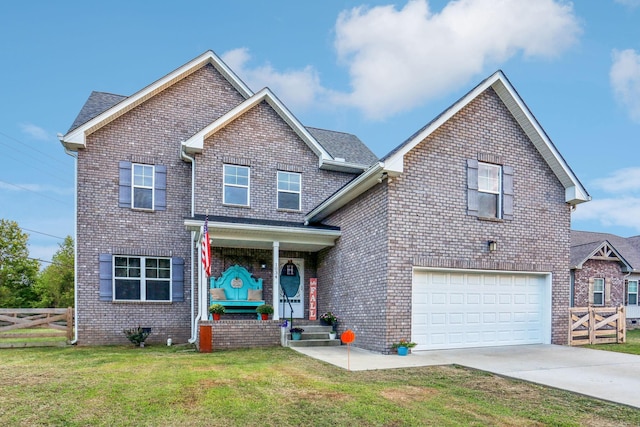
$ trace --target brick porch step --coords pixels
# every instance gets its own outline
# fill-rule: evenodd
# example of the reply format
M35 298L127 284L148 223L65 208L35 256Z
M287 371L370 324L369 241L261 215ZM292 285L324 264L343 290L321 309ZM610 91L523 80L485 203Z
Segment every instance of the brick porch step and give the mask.
M331 326L315 325L304 325L299 325L305 330L301 335L301 339L295 341L291 339L291 334L287 334L288 347L301 347L324 346L338 346L341 344L339 339L329 339L329 334L332 330Z
M290 339L288 342L289 347L309 347L330 346L338 346L341 344L339 339L329 340L331 339L303 339L295 341Z

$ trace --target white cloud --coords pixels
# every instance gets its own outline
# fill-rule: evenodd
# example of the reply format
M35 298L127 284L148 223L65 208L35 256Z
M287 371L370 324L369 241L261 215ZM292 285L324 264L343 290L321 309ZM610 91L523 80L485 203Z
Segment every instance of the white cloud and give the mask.
M609 193L636 193L640 194L640 168L636 167L634 168L626 168L615 171L609 176L601 179L594 180L592 184L596 187L601 189Z
M613 57L613 63L610 72L610 81L616 98L627 110L632 120L640 123L640 55L634 49L628 49L622 51L614 50L612 55Z
M46 130L36 125L29 123L21 123L20 126L21 130L28 135L37 140L47 140L51 137Z
M440 13L431 13L428 0L411 0L400 11L390 5L368 9L360 7L341 13L336 24L336 47L339 58L347 65L351 78L352 92L341 96L340 100L361 109L371 118L383 118L423 103L427 100L466 83L489 65L494 66L521 52L527 57L555 57L575 43L581 30L570 4L547 0L526 1L512 0L469 0L451 1Z
M71 187L59 187L47 185L35 184L28 184L24 183L16 184L12 184L0 181L0 190L17 191L26 191L38 193L50 194L67 195L72 195L76 191Z
M252 90L257 91L268 86L291 110L305 109L315 104L328 91L321 86L319 75L313 67L307 66L300 70L289 70L282 72L277 71L269 63L255 68L248 68L247 64L251 58L247 48L240 48L224 53L221 57L245 82Z
M585 220L583 221L593 220L598 222L605 227L619 226L632 228L640 233L640 197L627 197L625 198L611 198L597 199L584 204L578 205L576 210L572 215L573 220Z
M626 6L632 7L632 8L640 6L640 0L615 0L615 2Z

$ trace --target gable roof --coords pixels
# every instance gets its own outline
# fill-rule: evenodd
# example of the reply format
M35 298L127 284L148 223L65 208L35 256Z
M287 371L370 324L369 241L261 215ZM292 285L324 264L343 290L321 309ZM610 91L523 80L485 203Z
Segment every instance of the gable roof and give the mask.
M262 102L266 102L290 127L319 158L319 167L323 169L359 173L366 169L370 163L362 164L358 162L347 162L345 158L334 157L313 135L308 129L301 124L298 120L272 92L268 87L263 89L211 123L182 143L183 150L187 153L201 153L204 148L204 141L211 136L231 123ZM332 141L327 144L335 150L337 144ZM349 139L353 144L353 138L342 138L342 143ZM323 134L326 143L329 134Z
M545 160L565 189L565 202L574 205L592 200L590 196L561 155L502 71L497 71L483 81L405 141L375 163L363 174L349 183L306 215L306 220L310 222L320 221L353 199L379 183L388 176L400 175L403 171L404 156L451 118L485 91L490 88L494 90Z
M67 133L73 130L127 98L126 96L102 92L93 91L83 106L81 110L72 124Z
M622 237L608 233L602 233L571 230L571 238L570 269L580 269L584 263L592 257L602 248L607 246L613 250L616 255L625 266L627 271L632 272L640 272L640 248L636 247L635 243L640 241L640 236L629 238Z
M209 50L129 97L124 98L96 115L91 114L115 99L115 98L97 96L88 107L89 99L85 105L88 109L83 108L68 133L60 138L64 146L71 151L86 147L86 136L94 132L132 109L208 64L213 65L245 99L250 97L254 94L242 81L214 52Z

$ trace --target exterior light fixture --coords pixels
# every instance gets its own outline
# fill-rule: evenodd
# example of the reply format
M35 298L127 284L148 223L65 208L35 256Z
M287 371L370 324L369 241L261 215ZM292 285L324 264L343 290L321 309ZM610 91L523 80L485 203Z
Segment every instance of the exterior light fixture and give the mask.
M497 242L493 240L489 240L491 241L488 241L488 248L490 252L495 252L497 249Z

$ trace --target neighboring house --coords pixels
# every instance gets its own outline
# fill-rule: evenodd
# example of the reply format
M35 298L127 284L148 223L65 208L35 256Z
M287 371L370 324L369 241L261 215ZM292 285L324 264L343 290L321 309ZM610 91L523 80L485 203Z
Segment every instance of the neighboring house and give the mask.
M626 309L627 326L635 328L640 320L639 290L638 286L640 281L640 236L625 238L613 234L579 231L571 231L571 288L572 292L571 305L575 307L615 307L624 305Z
M80 344L123 343L122 328L138 325L152 328L152 340L196 341L200 321L206 321L210 283L204 274L199 255L206 215L210 238L213 280L238 265L262 284L261 299L277 307L273 318L291 317L308 321L310 313L308 282L317 279L317 311L335 311L340 317L339 330L354 329L357 346L385 353L400 338L409 338L425 349L541 343L566 343L568 325L570 209L591 198L502 72L496 72L389 154L379 159L354 135L303 126L268 88L254 93L212 52L207 52L129 97L93 92L62 142L67 150L77 151L77 260L76 291L77 339ZM238 314L214 325L214 330L238 323L243 345L263 344L271 323L280 337L278 322L262 323ZM281 285L295 283L290 305L283 303Z

